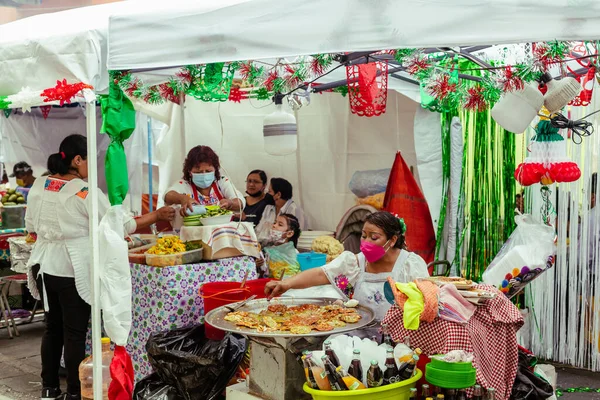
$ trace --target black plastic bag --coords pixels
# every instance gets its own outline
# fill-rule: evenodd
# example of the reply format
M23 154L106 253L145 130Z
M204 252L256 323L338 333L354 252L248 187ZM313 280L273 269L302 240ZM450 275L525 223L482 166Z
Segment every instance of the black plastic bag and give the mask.
M219 398L222 392L233 377L248 348L248 340L241 336L229 333L220 342L206 339L203 325L197 325L151 335L146 345L149 360L156 374L164 386L171 386L176 388L178 394L183 400L202 399L213 400ZM177 400L177 398L165 397L140 397L139 400Z
M550 397L554 394L554 389L547 381L534 374L532 368L537 364L537 360L535 356L519 349L519 359L517 373L510 397L511 400L531 400L546 399Z
M172 386L163 383L158 374L154 373L146 377L136 384L133 396L133 400L182 400L183 398L177 394L177 389Z

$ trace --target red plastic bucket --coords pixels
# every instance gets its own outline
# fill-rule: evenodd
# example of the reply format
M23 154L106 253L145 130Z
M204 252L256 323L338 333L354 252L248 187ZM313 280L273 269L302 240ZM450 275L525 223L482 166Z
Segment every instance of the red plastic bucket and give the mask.
M255 294L260 298L265 298L264 290L266 283L271 279L261 279L255 280L247 281L245 287L241 288L241 282L209 282L201 286L200 291L200 295L203 299L204 303L204 313L205 315L212 310L225 305L242 301ZM215 328L205 322L205 334L208 339L217 340L222 340L226 332Z

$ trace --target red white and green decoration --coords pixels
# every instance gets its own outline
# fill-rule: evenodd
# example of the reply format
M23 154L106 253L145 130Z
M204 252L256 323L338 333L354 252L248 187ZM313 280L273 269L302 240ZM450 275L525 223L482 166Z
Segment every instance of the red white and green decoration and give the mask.
M504 65L503 59L492 62L493 68L480 68L456 55L443 52L426 53L421 49L404 49L383 51L373 55L373 61L363 66L346 66L350 84L330 90L345 95L349 93L352 111L360 115L378 115L385 111L388 61L376 58L379 54L393 55L395 64L400 64L421 86L422 105L434 111L457 109L484 111L493 106L504 93L522 90L527 83L537 82L543 74L553 67L559 66L562 72L574 74L583 88L578 96L569 103L576 106L589 104L597 70L596 42L567 42L553 42L533 43L530 57L524 62L512 65ZM167 101L180 102L183 94L189 95L203 101L228 101L240 102L247 99L270 100L275 93L287 93L319 77L334 68L336 54L320 54L311 56L299 57L292 61L281 59L272 64L259 61L252 61L189 66L183 67L167 82L156 85L148 85L138 76L127 71L114 71L111 76L128 97L140 99L149 103L158 104ZM366 96L368 104L354 104L353 94ZM463 79L464 74L477 77L478 82ZM585 73L576 72L583 68Z
M68 83L66 79L62 80L58 80L56 86L39 91L35 91L27 87L23 88L16 94L5 96L0 96L0 108L4 113L6 118L9 118L13 109L22 109L23 112L31 112L32 107L40 107L45 120L48 116L52 105L62 106L65 104L70 104L76 97L83 97L82 90L93 90L92 86L82 82Z

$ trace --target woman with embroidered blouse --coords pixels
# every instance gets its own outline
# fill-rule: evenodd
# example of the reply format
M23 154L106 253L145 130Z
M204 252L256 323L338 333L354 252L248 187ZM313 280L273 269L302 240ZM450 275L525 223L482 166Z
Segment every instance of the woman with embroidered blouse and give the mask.
M361 251L358 255L348 252L343 253L329 264L321 268L316 268L305 271L287 280L269 282L266 287L265 292L270 298L281 295L290 289L302 289L315 286L330 284L346 299L357 299L359 303L372 309L375 313L377 320L382 320L390 306L383 294L383 286L389 275L397 282L409 282L415 279L429 276L426 263L420 256L406 250L405 239L406 226L402 220L387 212L382 211L369 215L366 219L362 230Z
M87 139L80 135L70 135L62 141L59 152L50 156L47 163L51 176L36 180L29 193L26 217L27 232L38 234L27 266L40 265L38 276L42 278L44 303L47 313L46 327L42 342L41 354L42 364L42 399L81 399L78 367L85 356L85 342L91 310L89 215L91 196L88 196ZM129 217L124 224L125 231L130 233L161 220L172 220L176 211L170 207L165 207L136 219ZM59 370L63 347L67 374L67 392L61 395L59 376ZM106 196L101 191L98 198L99 208L99 219L103 217L110 205ZM37 298L41 298L35 284L36 278L29 267L28 279L30 292Z

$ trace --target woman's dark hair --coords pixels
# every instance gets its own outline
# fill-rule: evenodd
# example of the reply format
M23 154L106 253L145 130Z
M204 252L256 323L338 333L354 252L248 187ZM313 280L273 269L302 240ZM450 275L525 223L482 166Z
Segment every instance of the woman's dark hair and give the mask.
M283 200L290 200L293 196L293 189L291 183L286 180L282 178L272 178L270 184L274 194L280 193Z
M183 179L190 183L192 182L192 178L191 171L193 168L201 163L206 163L212 165L215 169L215 177L216 181L219 181L221 177L220 172L220 163L218 155L208 146L204 146L200 145L193 148L189 151L184 162L183 171Z
M378 211L366 217L365 221L380 228L385 234L388 239L390 239L394 236L399 237L394 246L395 248L406 249L405 236L404 228L399 219L389 212L383 211Z
M248 174L248 178L251 175L255 174L259 175L260 178L262 183L265 184L267 183L267 177L266 173L262 170L253 170Z
M299 238L301 234L301 231L299 222L296 216L295 216L291 214L281 214L279 215L283 217L286 219L289 231L293 231L293 236L289 239L294 245L294 247L297 247Z
M74 134L69 136L68 136L61 142L58 153L52 154L48 159L47 164L47 168L51 174L57 174L64 175L72 171L71 164L74 158L79 155L85 160L87 157L87 141L86 137L78 134Z

